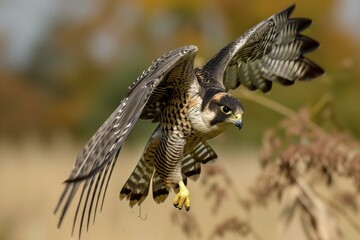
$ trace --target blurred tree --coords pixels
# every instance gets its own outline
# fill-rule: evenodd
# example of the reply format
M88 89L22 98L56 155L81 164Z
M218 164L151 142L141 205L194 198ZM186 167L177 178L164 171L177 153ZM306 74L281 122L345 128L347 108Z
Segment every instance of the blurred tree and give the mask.
M20 71L4 67L0 68L0 96L1 100L0 111L1 116L0 132L8 136L20 135L29 132L36 132L47 135L58 129L69 131L78 136L89 137L102 122L115 108L125 93L127 88L150 62L171 49L188 44L194 44L199 47L198 64L202 63L228 42L232 41L258 22L291 4L293 1L250 1L218 0L189 2L185 1L144 0L140 1L93 0L85 3L63 1L53 17L52 25L33 51L28 66ZM359 48L357 36L339 23L335 13L340 1L299 1L294 17L301 16L312 18L314 22L306 34L321 42L321 49L310 57L317 62L327 71L327 75L309 84L302 84L290 89L284 96L282 87L276 86L271 94L272 98L287 103L290 107L297 108L329 92L335 100L334 107L339 113L341 123L347 126L360 136L357 111L358 91L360 87ZM259 139L261 132L269 125L279 120L279 116L246 101L246 129L254 139ZM261 121L265 115L270 122L265 123Z

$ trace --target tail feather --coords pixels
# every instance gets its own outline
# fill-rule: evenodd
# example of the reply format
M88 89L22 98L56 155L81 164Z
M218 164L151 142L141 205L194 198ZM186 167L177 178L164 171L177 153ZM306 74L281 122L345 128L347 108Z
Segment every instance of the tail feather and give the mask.
M152 144L147 147L143 156L140 160L129 178L123 187L120 192L120 199L126 198L129 202L130 207L141 204L146 198L148 194L151 180L152 178L152 183L153 199L158 203L164 202L168 197L170 189L159 176L155 168L154 161L148 159L153 159L156 144ZM201 142L190 152L186 154L182 161L182 169L183 181L186 185L188 178L195 181L198 179L201 172L201 164L205 164L216 159L217 155L211 147L205 142ZM173 190L177 193L178 189L177 185Z
M129 202L130 208L137 204L140 205L144 201L148 194L151 180L155 170L154 157L156 149L161 138L161 133L159 125L151 137L146 146L143 154L137 165L130 176L127 181L124 185L120 192L120 200L126 198Z
M123 187L120 192L120 200L126 198L129 202L130 208L137 204L140 205L144 201L148 194L149 190L150 182L155 169L153 164L149 161L146 161L143 157L138 163L134 170Z
M169 194L169 190L161 179L157 172L155 170L153 177L152 182L153 198L158 204L164 202L168 196Z

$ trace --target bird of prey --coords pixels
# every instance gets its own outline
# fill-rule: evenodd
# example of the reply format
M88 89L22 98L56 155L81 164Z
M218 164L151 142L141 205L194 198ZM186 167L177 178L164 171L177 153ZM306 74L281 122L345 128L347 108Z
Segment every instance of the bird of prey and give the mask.
M60 211L59 227L78 189L82 186L79 202L77 206L73 223L73 231L79 212L81 216L79 236L85 219L88 227L91 216L95 219L96 212L102 208L105 194L115 163L125 141L138 119L147 119L159 124L148 141L140 160L120 192L120 199L127 198L131 207L144 201L152 184L153 199L158 203L165 202L170 190L174 190L176 194L173 203L177 209L190 209L190 193L186 186L187 178L196 180L200 175L201 165L216 159L217 155L206 141L220 134L232 124L240 129L243 125L243 105L229 91L237 88L242 85L251 90L259 90L265 93L270 91L274 82L287 86L293 84L297 81L310 80L323 74L323 69L303 55L319 47L318 42L299 33L311 25L311 20L304 18L289 18L296 5L292 6L264 20L224 47L202 67L194 68L194 61L198 48L192 45L181 47L170 52L155 60L149 68L142 73L130 87L127 94L118 107L92 137L78 155L69 177L65 182L65 187L54 212Z

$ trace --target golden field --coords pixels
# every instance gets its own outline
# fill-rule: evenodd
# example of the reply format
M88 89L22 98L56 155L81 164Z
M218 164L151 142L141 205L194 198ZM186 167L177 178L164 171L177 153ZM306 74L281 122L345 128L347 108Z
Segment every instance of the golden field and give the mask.
M61 182L66 179L77 153L81 146L67 137L57 137L45 144L34 138L28 138L15 144L4 141L0 144L1 167L0 172L1 195L0 206L0 239L13 240L26 240L71 239L71 226L75 209L74 201L60 229L56 228L58 217L52 214L63 187ZM205 191L201 182L201 176L197 183L190 182L189 187L192 194L192 207L190 213L177 211L172 205L173 194L171 194L164 204L158 205L149 197L140 208L136 206L130 210L126 201L119 201L118 196L119 191L132 170L140 154L144 139L140 141L139 147L125 148L119 158L110 182L102 213L97 216L95 225L90 227L89 232L83 231L82 239L187 239L182 229L172 220L175 214L190 214L195 218L200 229L199 233L192 236L191 239L208 239L215 226L228 217L238 217L249 220L262 239L289 239L298 240L305 239L304 234L299 224L298 220L292 221L289 228L281 233L276 223L280 211L279 204L273 203L266 208L256 208L250 216L240 209L230 196L219 212L215 213L211 211L214 199L205 197ZM260 170L257 160L256 149L248 149L242 148L229 152L216 142L212 145L217 151L220 159L214 164L222 164L235 184L239 194L245 196L256 175ZM345 226L347 239L357 239L351 228ZM230 232L224 235L224 239L239 239L239 235ZM77 228L73 238L77 240ZM249 236L243 239L256 239Z

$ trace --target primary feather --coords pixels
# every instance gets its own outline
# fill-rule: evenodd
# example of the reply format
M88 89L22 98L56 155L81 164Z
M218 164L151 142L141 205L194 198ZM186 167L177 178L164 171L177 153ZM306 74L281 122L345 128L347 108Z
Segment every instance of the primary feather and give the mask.
M272 82L278 82L284 85L291 85L297 80L305 80L314 78L325 73L322 69L310 60L304 57L305 54L316 49L319 45L316 41L302 35L299 33L311 25L311 20L303 18L289 18L295 7L295 4L280 12L261 22L233 42L232 42L219 51L203 68L207 72L214 76L214 80L222 83L226 90L235 89L242 84L250 90L254 90L258 89L264 92L270 91L272 86Z
M74 227L77 216L84 194L87 190L86 197L84 202L82 218L80 222L82 223L90 195L92 194L91 201L91 207L96 197L95 209L97 209L101 192L103 190L103 196L105 196L106 188L118 155L126 138L138 119L156 87L161 83L170 71L177 67L177 65L183 62L187 62L189 58L193 58L197 51L197 47L193 46L185 46L172 51L160 58L154 61L152 65L145 71L141 75L130 87L127 96L121 102L119 106L92 137L79 154L76 159L74 167L69 177L65 182L65 188L55 209L55 213L62 207L58 226L59 228L71 202L80 185L84 182L78 206L75 214ZM81 230L78 234L80 238ZM90 211L88 217L90 218Z

